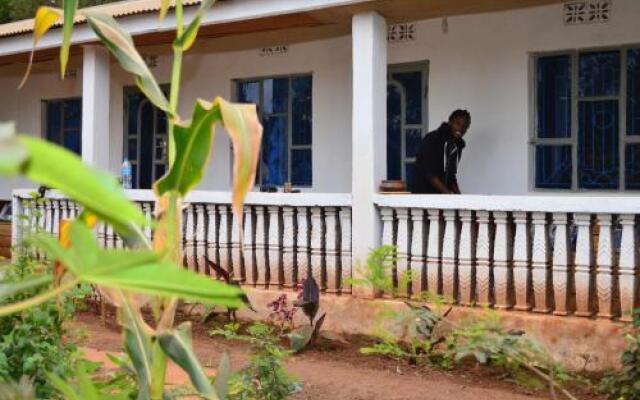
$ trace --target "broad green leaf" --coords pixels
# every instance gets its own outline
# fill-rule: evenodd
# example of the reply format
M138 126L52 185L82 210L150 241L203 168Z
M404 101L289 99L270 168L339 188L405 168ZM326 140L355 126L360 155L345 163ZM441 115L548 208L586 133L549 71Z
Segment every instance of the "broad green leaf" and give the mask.
M63 6L64 12L63 21L64 19L63 28L63 38L60 53L61 78L64 78L69 57L69 51L70 47L75 15L78 4L78 0L63 0Z
M61 244L51 237L41 236L36 237L36 241L55 259L60 261L80 279L89 282L112 288L169 297L174 296L181 298L235 307L242 306L241 296L243 292L240 288L222 283L177 266L169 262L161 261L163 255L152 251L140 250L98 249L92 231L82 222L76 220L71 227L71 245L69 249L64 249Z
M92 11L82 10L79 12L86 17L89 24L96 34L119 62L123 69L135 75L136 84L145 95L152 103L163 111L170 112L170 108L169 103L161 89L144 60L137 50L130 35L121 28L113 17Z
M95 236L94 236L92 231L83 223L79 221L75 221L70 224L69 233L72 246L71 247L71 256L78 267L77 274L81 275L82 271L85 270L94 269L98 261L99 251ZM66 244L60 243L64 246Z
M187 124L177 123L174 128L174 140L176 144L176 159L168 173L155 184L155 192L160 196L167 192L175 190L184 195L200 182L210 155L215 134L213 124L220 119L231 139L234 150L234 179L232 200L234 212L240 220L239 226L242 226L242 202L254 183L262 135L262 127L258 119L255 105L230 103L219 97L212 103L199 99L196 103L191 121Z
M76 274L78 269L75 259L72 255L70 250L64 248L60 241L53 237L47 234L39 234L30 236L28 240L37 247L45 251L46 253L52 261L59 261L67 268Z
M193 385L199 393L209 399L217 399L219 398L216 392L194 352L192 348L191 335L191 322L185 322L175 329L160 333L158 336L158 342L166 354L189 375Z
M240 288L224 284L167 262L155 262L124 269L118 269L114 272L108 272L94 273L90 271L83 272L82 279L98 285L135 292L168 297L174 296L183 299L199 301L206 303L218 304L233 307L239 307L243 304L240 299L242 292Z
M42 6L37 9L34 20L33 33L33 43L27 68L23 77L18 87L22 88L26 82L30 74L31 69L36 46L39 41L44 35L62 16L62 10L55 8L44 6Z
M51 284L53 280L53 276L50 274L41 274L37 275L33 275L19 281L4 281L0 282L0 301L1 301L18 293Z
M52 386L62 394L66 400L84 400L69 383L66 382L55 374L46 373L48 379Z
M149 398L152 379L152 358L151 343L149 338L144 332L140 318L140 314L132 308L131 302L124 298L122 300L123 306L119 309L120 323L124 327L125 349L130 358L137 377L139 393L139 398Z
M162 20L166 17L170 4L170 0L161 0L160 12L159 16L160 20Z
M226 399L228 392L228 385L232 374L229 357L227 352L225 351L222 356L217 368L216 373L214 384L215 391L220 399Z
M185 30L174 42L174 46L186 51L192 46L195 41L203 17L207 10L211 8L217 0L203 0L200 7L196 13L194 18Z
M220 107L216 104L211 103L198 99L196 103L193 112L191 121L184 123L176 123L173 135L176 146L176 158L168 173L155 183L155 190L159 196L170 191L174 190L184 196L202 179L205 167L210 157L215 132L214 124L221 119Z
M83 363L79 363L77 368L76 375L78 382L78 390L80 395L83 400L102 400L98 390L88 374Z
M314 333L314 328L309 325L304 325L292 331L286 335L289 339L291 349L297 352L301 351L303 349L308 345L312 338Z
M122 234L126 234L135 226L143 226L146 222L146 218L136 205L128 200L114 177L110 176L103 172L95 170L83 163L77 155L61 147L48 142L46 140L25 135L17 136L18 143L24 148L28 155L19 165L2 166L4 161L0 163L0 172L12 176L17 171L34 181L59 190L91 211L100 218L110 223ZM0 142L0 160L13 145L9 145L9 149L5 148L6 139Z

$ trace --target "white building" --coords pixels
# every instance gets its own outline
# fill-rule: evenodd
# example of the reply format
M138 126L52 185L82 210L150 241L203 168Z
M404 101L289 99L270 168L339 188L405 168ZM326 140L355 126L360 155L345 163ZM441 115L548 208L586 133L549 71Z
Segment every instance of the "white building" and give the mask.
M206 16L197 46L185 55L181 114L187 116L196 97L258 102L265 130L260 182L280 186L290 181L302 194L251 194L247 203L251 256L241 260L226 202L231 179L230 143L224 135L217 135L212 165L187 211L187 255L195 267L205 254L226 259L251 284L291 285L309 267L328 291L348 290L341 279L351 275L354 262L363 261L369 248L385 242L400 245L398 271L415 270L413 292L428 289L454 296L462 303L477 302L534 311L624 317L638 300L636 233L640 183L640 5L637 0L232 0L218 3ZM79 152L86 161L117 174L125 155L135 164L135 187L145 190L164 170L165 120L135 90L131 79L101 48L86 24L75 27L69 76L63 81L57 77L57 50L61 36L55 29L42 40L30 80L22 91L16 91L31 48L30 23L19 22L0 27L0 120L15 120L20 131L49 138ZM383 178L407 179L421 135L435 128L456 108L468 109L473 116L459 175L463 196L380 195L375 192ZM169 83L172 18L158 22L157 1L135 0L101 7L132 33L160 82ZM1 180L0 198L10 199L12 190L30 187L28 182ZM49 209L51 229L56 230L55 216L70 211L62 199ZM149 191L131 191L131 197L142 202L151 200ZM105 229L101 239L115 241Z

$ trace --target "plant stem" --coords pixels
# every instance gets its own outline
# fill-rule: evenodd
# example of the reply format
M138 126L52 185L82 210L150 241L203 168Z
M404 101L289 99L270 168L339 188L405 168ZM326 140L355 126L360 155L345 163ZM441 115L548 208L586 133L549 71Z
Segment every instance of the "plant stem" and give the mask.
M173 131L175 124L175 119L177 115L178 102L180 89L181 75L183 52L182 48L178 46L173 46L174 55L171 75L170 92L170 98L169 100L171 113L173 114L173 118L168 118L169 124L169 167L173 164L176 154L175 142L173 138ZM176 35L177 37L181 36L184 30L183 9L182 0L177 0L175 6L176 24Z
M178 265L182 264L181 237L181 203L177 193L172 192L169 197L167 207L161 214L161 218L165 218L165 234L158 238L164 243L155 243L155 249L169 250L168 257ZM169 169L173 165L176 155L176 146L173 134L177 116L182 64L183 51L181 47L173 46L174 56L171 75L170 97L169 101L171 114L168 119L169 149L168 153ZM157 341L153 345L151 400L159 400L163 398L167 366L167 356ZM159 330L169 329L173 326L177 301L174 297L163 302L164 306L158 326ZM180 37L184 31L183 16L183 7L182 0L176 0L175 8L176 22L176 36Z

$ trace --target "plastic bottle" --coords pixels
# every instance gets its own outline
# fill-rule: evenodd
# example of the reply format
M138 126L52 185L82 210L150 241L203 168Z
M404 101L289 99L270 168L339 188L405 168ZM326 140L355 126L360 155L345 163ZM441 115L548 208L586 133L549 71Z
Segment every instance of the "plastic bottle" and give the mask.
M121 171L121 175L122 187L126 189L131 189L132 187L132 167L130 163L126 157L125 158L122 164Z

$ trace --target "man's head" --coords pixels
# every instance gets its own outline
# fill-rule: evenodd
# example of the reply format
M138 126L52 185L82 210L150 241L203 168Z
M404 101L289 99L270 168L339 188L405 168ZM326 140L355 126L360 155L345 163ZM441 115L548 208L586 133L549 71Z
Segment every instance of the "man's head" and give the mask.
M467 110L457 109L450 114L449 120L449 124L451 127L451 131L454 137L461 139L466 133L469 127L471 122L471 118L470 114Z

